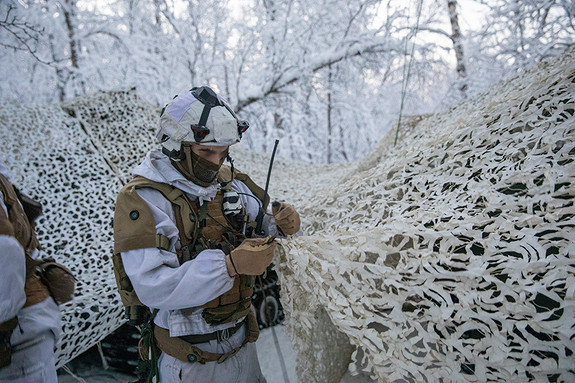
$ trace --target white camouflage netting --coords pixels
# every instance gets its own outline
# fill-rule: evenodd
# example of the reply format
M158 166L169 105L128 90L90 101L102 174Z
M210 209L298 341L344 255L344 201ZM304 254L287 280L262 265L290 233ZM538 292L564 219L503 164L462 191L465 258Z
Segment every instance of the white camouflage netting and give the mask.
M130 169L142 159L144 154L153 144L154 122L159 111L136 97L132 91L120 91L108 93L100 93L61 105L33 106L5 104L0 107L0 141L3 149L0 158L12 171L12 181L25 192L44 203L44 214L40 220L38 230L41 244L44 248L43 255L53 257L71 269L78 280L75 300L61 306L63 319L63 336L57 347L58 366L61 366L99 341L121 324L123 311L116 289L111 263L112 245L112 222L114 202L123 180L129 177Z
M393 132L360 163L320 167L277 158L270 186L271 198L289 201L299 209L307 235L284 241L279 270L287 325L298 353L299 382L338 382L347 368L366 371L381 381L573 381L575 377L574 243L575 233L575 143L575 53L572 49L561 57L523 74L468 102L442 113L403 123L398 145L393 147ZM38 230L45 252L71 268L79 279L76 299L62 307L65 334L58 346L58 367L80 354L121 324L122 310L111 267L113 201L130 171L155 144L153 137L159 111L128 90L96 94L60 105L34 106L7 104L0 106L1 159L12 169L14 182L46 205ZM263 186L269 157L233 147L236 166Z
M381 382L490 381L575 382L575 162L575 50L499 85L487 93L442 113L403 124L398 145L394 147L392 131L363 162L329 171L330 181L300 186L308 198L298 200L308 235L284 242L285 253L280 264L283 303L298 356L297 372L301 382L339 382L353 350L351 370L363 370Z

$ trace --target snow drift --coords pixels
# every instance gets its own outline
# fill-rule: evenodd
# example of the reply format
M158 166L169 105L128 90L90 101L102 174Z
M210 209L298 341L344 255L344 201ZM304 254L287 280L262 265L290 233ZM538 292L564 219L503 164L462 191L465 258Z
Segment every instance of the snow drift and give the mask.
M391 132L362 162L331 166L319 166L282 159L275 160L270 192L272 198L291 202L301 211L306 235L282 241L277 260L288 327L298 354L298 374L300 382L338 382L347 368L367 372L380 381L566 381L575 380L575 310L574 306L575 284L575 163L575 50L500 84L490 91L442 113L404 120L396 146ZM154 134L159 110L127 90L100 93L57 105L35 106L12 104L0 106L0 137L4 148L0 157L12 170L14 183L46 205L38 229L45 252L72 269L79 280L76 299L62 306L64 333L57 350L59 367L84 351L118 327L124 321L111 266L113 206L116 194L147 150L155 147ZM264 185L268 157L234 146L235 166L251 174L256 182Z

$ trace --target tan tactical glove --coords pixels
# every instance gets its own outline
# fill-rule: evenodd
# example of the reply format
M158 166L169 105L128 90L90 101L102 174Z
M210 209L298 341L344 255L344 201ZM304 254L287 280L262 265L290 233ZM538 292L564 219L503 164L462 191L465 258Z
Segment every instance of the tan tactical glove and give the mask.
M295 234L299 231L300 227L300 219L299 215L293 206L291 205L274 201L272 204L272 212L278 227L284 234L289 235Z
M274 237L269 236L265 238L251 238L245 240L226 257L226 264L229 275L233 277L238 274L249 275L261 275L271 263L275 248L277 244L274 240Z

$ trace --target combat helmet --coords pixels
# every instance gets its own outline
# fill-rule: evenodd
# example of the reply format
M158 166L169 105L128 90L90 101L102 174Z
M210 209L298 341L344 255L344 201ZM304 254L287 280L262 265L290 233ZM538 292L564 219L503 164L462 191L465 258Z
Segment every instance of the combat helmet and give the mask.
M193 88L181 95L176 96L172 101L165 106L160 115L160 128L156 136L162 147L162 152L170 158L174 166L188 179L201 186L206 187L212 185L216 180L218 172L226 156L231 161L227 152L219 164L214 164L198 156L191 148L193 144L208 146L223 146L228 147L240 141L243 133L249 128L249 123L238 118L229 105L208 86Z
M162 147L162 152L177 162L181 159L181 145L186 142L209 146L229 146L239 142L243 134L249 127L249 122L239 119L228 104L208 86L193 88L181 95L176 96L163 108L160 118L160 128L156 136Z

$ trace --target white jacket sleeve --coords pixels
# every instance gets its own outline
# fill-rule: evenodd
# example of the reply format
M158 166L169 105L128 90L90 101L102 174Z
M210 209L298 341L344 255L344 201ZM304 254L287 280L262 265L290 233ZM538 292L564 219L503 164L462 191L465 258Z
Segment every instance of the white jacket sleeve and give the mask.
M25 255L24 250L18 241L14 237L7 235L0 235L0 265L2 265L0 273L0 322L3 322L16 316L25 303L25 293L24 289L25 279ZM3 202L3 196L0 191L0 209L7 213L7 209Z
M233 285L233 280L227 272L225 261L225 254L220 250L204 250L194 259L179 265L175 251L176 243L179 248L179 238L172 206L158 191L151 189L138 189L137 193L149 206L154 216L157 233L167 236L170 240L170 251L153 248L132 250L121 253L125 271L130 279L138 297L147 307L170 310L201 306L231 289Z

